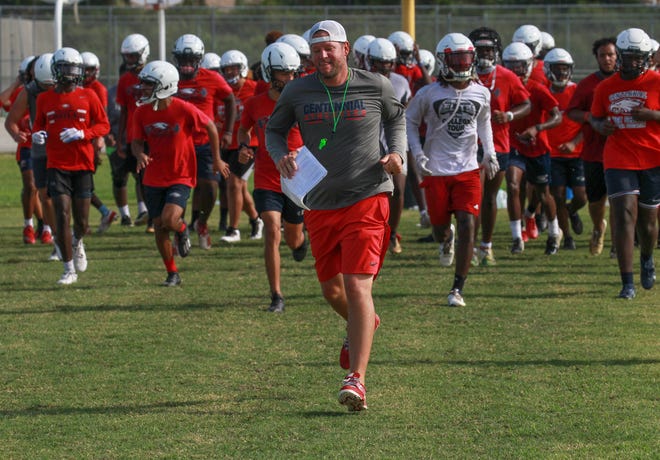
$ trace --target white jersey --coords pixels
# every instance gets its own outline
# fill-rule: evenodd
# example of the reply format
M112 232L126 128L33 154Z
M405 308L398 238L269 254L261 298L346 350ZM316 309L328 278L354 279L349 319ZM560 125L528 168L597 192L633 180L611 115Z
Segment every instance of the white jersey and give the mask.
M409 84L406 78L392 71L389 76L389 79L393 87L396 99L405 107L406 107L412 95ZM389 151L383 127L381 130L380 139L382 151L383 154L390 152ZM407 162L404 161L402 174L407 175Z
M478 139L481 140L484 151L484 158L495 155L490 117L490 93L488 89L474 82L470 82L469 86L461 91L439 82L422 87L412 99L406 111L407 134L409 146L414 157L424 155L429 159L426 166L435 176L450 176L480 168L477 159ZM428 125L423 149L420 141L419 128L424 121Z

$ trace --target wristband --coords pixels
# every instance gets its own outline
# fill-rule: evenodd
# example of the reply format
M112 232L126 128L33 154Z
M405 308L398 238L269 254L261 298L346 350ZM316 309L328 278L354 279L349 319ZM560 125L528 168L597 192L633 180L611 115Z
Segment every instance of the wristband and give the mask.
M508 123L509 122L513 121L514 117L514 116L513 112L509 111L508 110L505 114L507 118Z
M224 134L234 135L233 134L233 132L231 131L224 131L223 135Z

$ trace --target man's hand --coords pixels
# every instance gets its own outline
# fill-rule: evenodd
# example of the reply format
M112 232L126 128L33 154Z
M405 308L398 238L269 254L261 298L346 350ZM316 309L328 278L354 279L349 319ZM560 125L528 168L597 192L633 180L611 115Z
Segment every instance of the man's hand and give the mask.
M591 124L595 131L604 136L607 136L613 133L616 129L616 125L608 119L604 118L597 118L591 117Z
M244 144L241 144L239 151L238 161L242 164L246 164L250 162L254 157L254 150L250 147Z
M415 162L419 172L422 176L430 176L432 175L432 171L426 166L429 160L423 153L415 157Z
M295 159L297 155L297 152L290 152L290 153L281 158L276 165L277 169L282 177L289 179L293 177L298 169Z
M151 157L143 153L142 153L137 156L137 165L136 172L139 173L148 166L148 164L152 161Z
M230 173L230 169L228 163L220 159L218 164L214 160L213 169L214 173L220 173L225 179L229 177Z
M484 156L482 161L481 166L484 170L487 180L491 180L499 173L500 167L496 156Z
M403 169L403 163L402 158L399 154L395 153L391 153L384 156L378 161L382 164L385 171L390 174L398 174L402 173Z
M32 142L37 145L44 145L48 136L47 132L42 130L43 131L38 131L33 133L32 136Z
M233 133L231 132L224 132L221 138L220 139L220 148L223 149L227 149L231 145L233 137Z

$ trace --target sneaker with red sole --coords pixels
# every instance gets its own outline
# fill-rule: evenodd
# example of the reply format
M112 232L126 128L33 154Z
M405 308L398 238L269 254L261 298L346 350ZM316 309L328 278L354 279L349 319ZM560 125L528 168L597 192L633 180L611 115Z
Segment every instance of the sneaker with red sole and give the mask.
M366 396L366 390L364 385L359 380L360 376L359 373L349 373L344 379L338 395L338 399L339 403L346 406L349 412L358 412L367 409Z
M348 337L345 337L340 353L339 359L340 367L344 369L349 369L350 367L349 344ZM374 331L377 330L380 324L380 318L376 313L375 318L375 326Z
M42 244L52 244L53 242L53 238L51 232L47 230L43 230L41 234L40 239Z
M29 225L24 227L23 232L23 240L25 244L29 244L31 245L36 243L36 235L33 226Z
M535 218L532 216L533 217L526 218L525 225L526 230L528 238L531 239L537 239L539 235L539 233Z

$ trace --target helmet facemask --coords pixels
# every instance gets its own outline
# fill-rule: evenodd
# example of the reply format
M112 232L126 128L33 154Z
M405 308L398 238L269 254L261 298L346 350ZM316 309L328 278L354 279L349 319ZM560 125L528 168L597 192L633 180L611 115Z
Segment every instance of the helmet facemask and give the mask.
M621 73L625 78L632 79L636 78L645 73L648 69L650 65L650 53L634 50L622 50L617 47L617 65Z
M459 51L444 53L438 59L441 74L444 80L451 82L460 82L472 79L474 70L475 60L475 52L466 50L467 51Z

